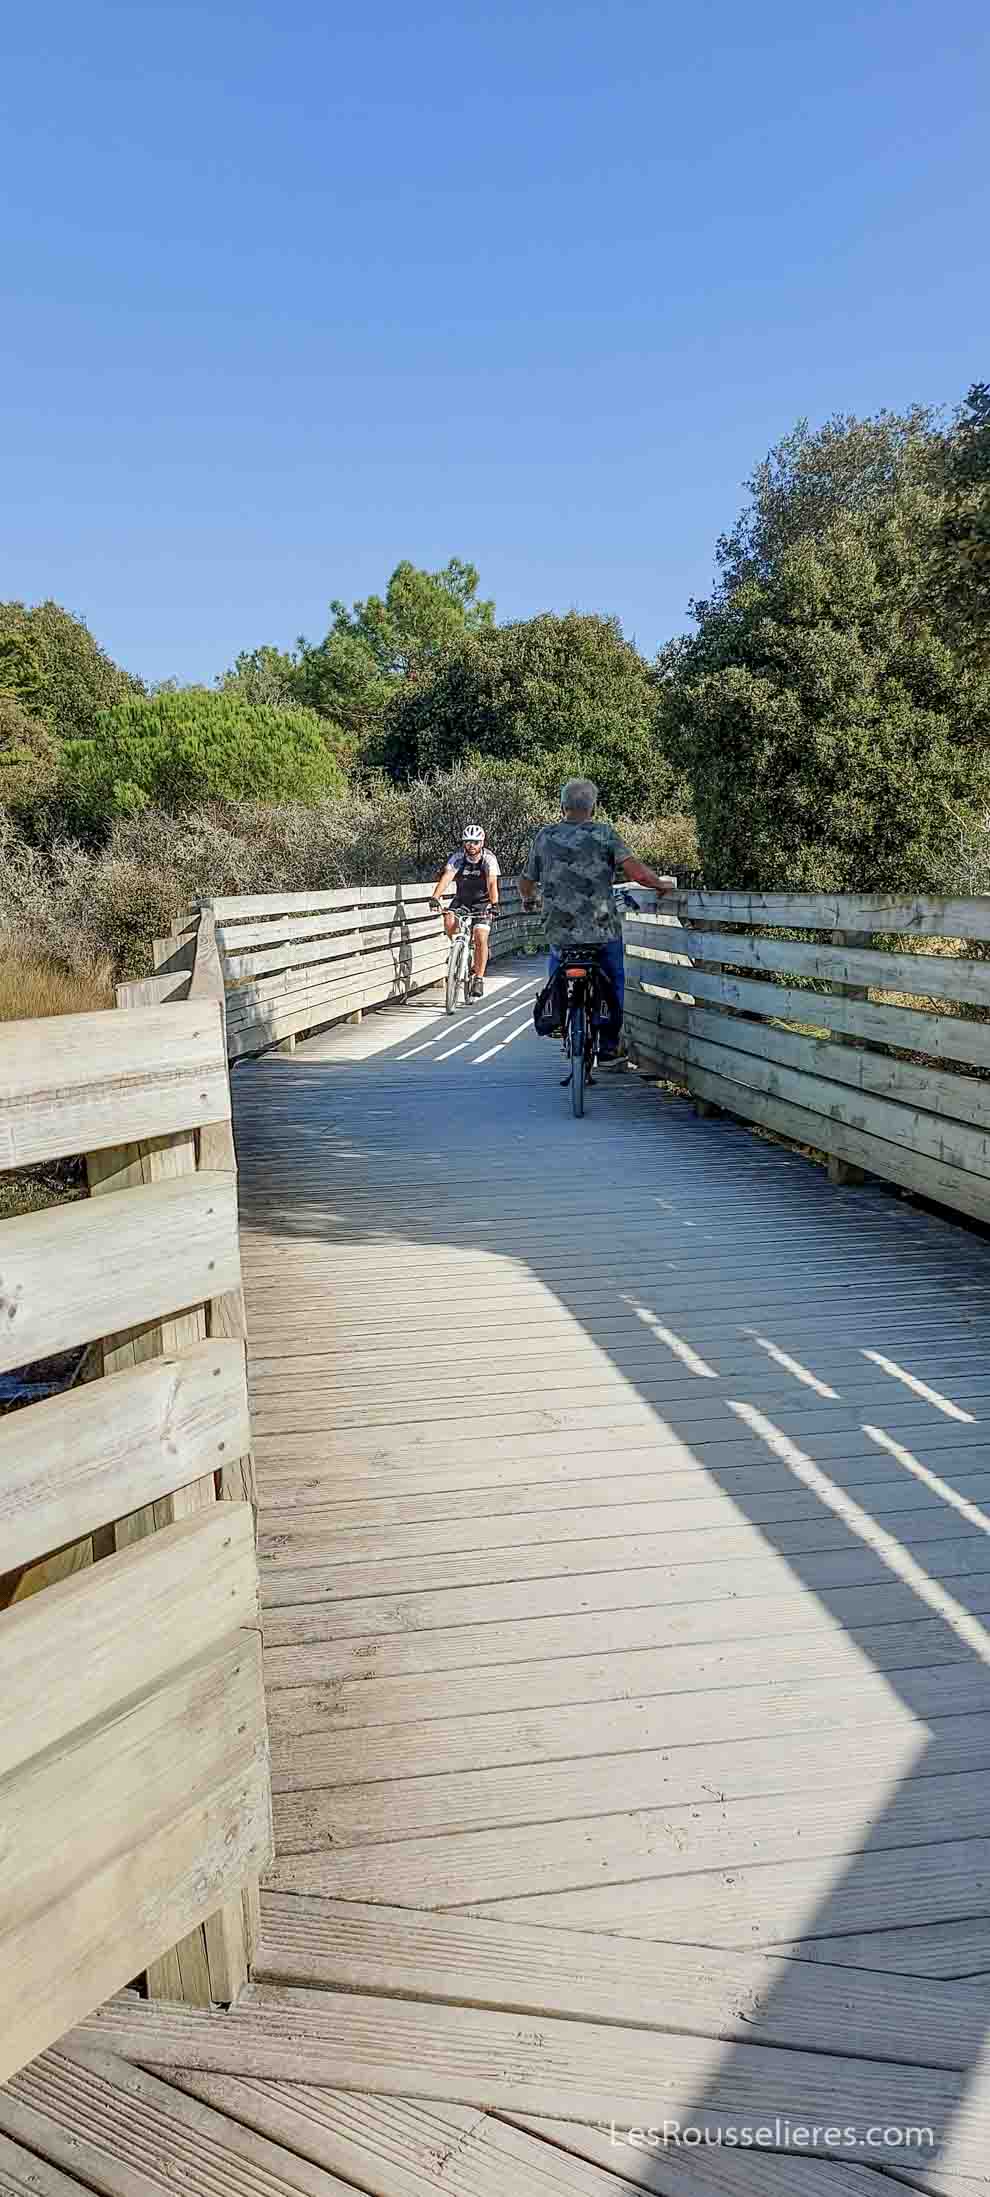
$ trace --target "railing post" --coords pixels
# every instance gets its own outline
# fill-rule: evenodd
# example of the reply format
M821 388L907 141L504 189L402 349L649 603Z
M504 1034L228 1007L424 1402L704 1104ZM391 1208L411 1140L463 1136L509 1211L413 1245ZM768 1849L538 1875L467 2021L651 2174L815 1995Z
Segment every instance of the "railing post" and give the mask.
M247 1979L251 1948L256 1938L257 1887L252 1885L147 1969L148 1996L197 2003L230 2003ZM90 1194L96 1196L205 1169L235 1175L236 1160L230 1119L167 1137L86 1155ZM103 1373L111 1373L217 1335L238 1340L247 1354L243 1290L229 1291L164 1322L103 1339ZM219 1494L228 1500L247 1500L257 1512L253 1459L250 1455L225 1460L219 1473L192 1484L119 1521L110 1530L118 1550L179 1519L211 1506ZM215 1002L226 1040L224 989L212 911L205 909L170 940L154 941L155 970L190 968L188 998Z
M827 1174L829 1183L836 1187L859 1187L867 1180L865 1172L856 1165L830 1153L827 1157ZM856 932L833 928L830 941L835 945L855 948L869 946L873 934L868 932ZM844 997L856 1000L868 1000L868 987L861 985L835 984L834 991ZM856 1038L837 1033L837 1042L856 1046Z
M709 1119L723 1117L724 1109L714 1102L692 1093L693 1108L697 1119ZM714 961L698 961L693 964L700 971L717 975L721 972L722 964ZM717 929L718 925L703 918L693 921L692 928L700 932ZM689 1013L685 1025L690 1028ZM687 1071L690 1086L690 1066Z
M248 1977L242 1897L232 1900L147 1969L148 1996L202 2004L231 2002ZM194 1173L202 1162L197 1147L199 1139L229 1134L228 1124L218 1124L215 1129L183 1132L167 1137L86 1154L86 1164L91 1196L98 1196ZM103 1374L118 1372L152 1358L173 1354L213 1333L205 1303L170 1319L106 1337L102 1343ZM118 1551L176 1521L212 1506L217 1498L216 1477L211 1474L119 1520L109 1530Z

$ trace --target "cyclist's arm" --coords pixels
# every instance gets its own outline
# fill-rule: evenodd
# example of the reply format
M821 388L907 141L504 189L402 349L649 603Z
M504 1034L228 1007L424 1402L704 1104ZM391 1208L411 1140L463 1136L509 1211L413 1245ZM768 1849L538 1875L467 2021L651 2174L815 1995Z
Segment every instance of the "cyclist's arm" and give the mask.
M500 895L500 874L496 865L490 865L488 873L488 895L489 901L493 908L498 907Z
M436 900L441 898L445 892L449 891L457 874L452 864L448 863L442 872L433 890L432 898Z
M620 859L620 866L624 875L628 881L647 888L652 888L663 896L676 890L676 880L670 876L661 876L632 855Z

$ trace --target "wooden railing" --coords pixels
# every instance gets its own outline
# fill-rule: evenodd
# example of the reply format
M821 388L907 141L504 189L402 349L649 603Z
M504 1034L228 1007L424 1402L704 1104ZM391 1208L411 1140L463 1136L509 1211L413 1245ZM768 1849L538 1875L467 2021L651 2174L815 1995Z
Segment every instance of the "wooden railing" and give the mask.
M277 1046L291 1046L297 1036L442 982L446 966L447 941L440 918L429 911L431 884L400 884L323 891L217 897L179 924L170 938L154 941L156 976L117 988L119 1005L155 1004L198 996L225 996L228 1055L232 1061ZM529 933L516 886L504 884L500 914L492 935L493 957L516 951Z
M254 1930L257 1876L271 1857L270 1787L261 1664L236 1195L222 1001L217 998L0 1026L0 1166L6 1169L85 1153L90 1196L0 1226L0 1371L90 1344L89 1380L0 1420L0 1972L0 2078L143 1969L157 1995L228 2002L246 1979Z
M877 1176L984 1221L990 1221L990 961L966 949L990 942L990 898L953 901L904 897L687 893L651 913L645 906L625 923L628 1033L639 1067L682 1083L703 1107L723 1110L826 1153L836 1182Z

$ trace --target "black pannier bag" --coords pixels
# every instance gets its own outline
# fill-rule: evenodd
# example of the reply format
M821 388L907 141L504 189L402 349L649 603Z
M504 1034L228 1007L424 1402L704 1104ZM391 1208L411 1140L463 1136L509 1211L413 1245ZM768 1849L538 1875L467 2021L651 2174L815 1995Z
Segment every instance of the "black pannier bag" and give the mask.
M608 969L600 961L596 965L596 983L594 1021L617 1042L622 1022L618 996L613 980Z
M534 1005L533 1016L536 1034L552 1036L560 1033L563 1027L566 1009L566 973L563 962L538 995ZM598 1025L618 1038L621 1022L618 998L611 975L597 959L594 964L594 1019Z
M562 1031L566 1004L566 979L562 965L549 980L536 998L533 1011L534 1026L538 1035L552 1036Z

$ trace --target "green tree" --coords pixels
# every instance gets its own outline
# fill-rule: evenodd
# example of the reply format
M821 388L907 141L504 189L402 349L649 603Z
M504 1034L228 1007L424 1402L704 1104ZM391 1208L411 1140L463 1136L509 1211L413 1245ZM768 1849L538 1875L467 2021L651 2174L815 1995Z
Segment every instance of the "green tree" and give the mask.
M479 576L475 567L456 558L436 573L426 572L405 559L394 569L384 595L355 602L350 609L339 599L330 605L331 623L324 640L314 645L301 637L291 671L292 691L296 699L327 714L361 741L379 732L391 695L406 682L422 677L440 652L466 634L483 631L494 623L494 604L478 597Z
M467 638L441 656L429 676L407 685L391 701L379 752L384 767L398 780L449 767L473 754L529 766L538 774L548 799L568 774L590 775L600 786L604 805L613 813L676 806L674 777L655 740L656 689L651 668L623 636L617 620L572 612L562 616L548 613Z
M0 687L13 691L33 715L39 716L60 739L85 738L95 733L101 711L141 691L141 683L120 669L97 643L86 625L52 600L34 606L12 601L0 604Z
M231 668L216 682L221 692L240 696L249 703L278 707L289 706L299 699L297 681L299 660L293 654L265 645L251 651L242 651Z
M59 769L59 746L53 735L43 721L31 713L13 693L0 691L0 806L24 823L54 789Z
M711 603L695 605L698 633L666 650L661 667L660 715L665 743L691 779L706 881L712 886L846 890L938 889L950 882L963 824L985 809L990 787L990 679L965 665L946 635L933 576L933 542L943 506L930 469L912 464L874 496L855 494L812 529L782 527L763 555L736 564Z
M958 416L948 444L945 469L947 500L939 544L938 573L949 618L968 630L967 651L985 657L990 651L990 384L974 384Z
M745 484L751 499L732 529L719 538L716 547L720 594L729 593L746 579L770 576L783 552L807 537L816 537L839 515L867 518L884 510L895 493L912 485L936 486L946 446L932 409L919 406L902 415L885 412L865 420L837 414L815 430L804 419L770 451Z
M233 695L194 688L121 702L102 716L99 742L74 740L66 744L60 793L68 816L89 832L103 832L117 818L133 814L150 805L174 813L213 799L314 803L345 785L340 736L312 711L252 705Z

